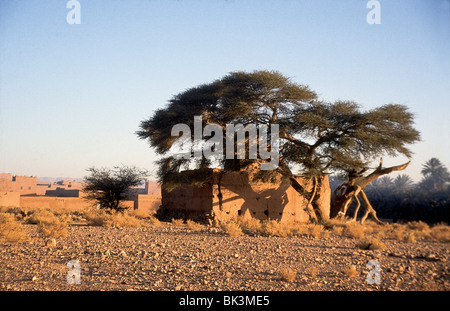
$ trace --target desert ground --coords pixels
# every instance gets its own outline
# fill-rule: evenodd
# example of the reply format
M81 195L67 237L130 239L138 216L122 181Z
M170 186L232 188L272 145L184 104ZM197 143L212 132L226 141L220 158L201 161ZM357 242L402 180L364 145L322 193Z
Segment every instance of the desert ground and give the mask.
M202 225L192 228L180 223L164 222L135 227L93 226L83 222L72 222L67 227L67 234L50 242L43 238L37 224L23 223L28 238L27 241L0 243L0 290L5 291L221 291L401 291L450 290L449 243L444 241L382 239L385 247L378 249L363 249L357 247L358 239L333 232L323 235L300 234L293 236L266 236L259 234L245 234L232 237L219 227ZM79 282L68 282L67 275L73 270L66 264L75 259L80 263ZM368 282L367 275L374 272L374 266L367 266L372 259L379 263L379 282Z

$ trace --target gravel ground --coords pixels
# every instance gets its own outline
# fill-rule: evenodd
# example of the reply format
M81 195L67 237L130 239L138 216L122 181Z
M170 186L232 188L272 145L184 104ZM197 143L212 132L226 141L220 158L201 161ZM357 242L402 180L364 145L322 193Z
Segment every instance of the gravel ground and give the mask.
M356 240L333 235L325 239L305 236L288 238L255 236L230 237L217 228L208 227L195 231L168 223L162 225L140 228L118 228L96 227L76 223L69 226L68 237L58 239L56 246L48 246L38 234L36 225L25 225L32 242L0 244L0 290L17 291L118 291L127 290L150 291L230 291L373 291L449 290L449 244L433 242L406 243L385 239L386 249L382 251L362 250L355 247ZM75 270L66 266L70 260L78 260L80 264L80 284L68 284L67 275ZM369 284L366 278L368 273L375 273L367 265L372 259L380 263L380 284ZM282 270L286 268L293 270L296 277L290 281L282 279ZM352 265L357 269L353 274L345 271Z

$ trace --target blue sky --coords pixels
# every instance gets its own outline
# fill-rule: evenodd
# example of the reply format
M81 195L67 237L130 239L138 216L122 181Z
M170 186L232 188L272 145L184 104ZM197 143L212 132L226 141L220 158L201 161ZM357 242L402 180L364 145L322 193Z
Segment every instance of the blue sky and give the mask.
M137 139L135 133L140 121L151 116L155 109L163 107L172 96L188 88L217 79L232 71L262 69L277 70L299 83L308 85L326 100L346 99L355 101L368 109L388 103L406 104L416 116L416 126L422 136L422 141L410 147L414 153L410 167L404 172L419 181L421 165L431 157L437 157L450 168L450 108L450 0L381 0L381 24L369 25L366 20L368 0L258 0L190 0L127 0L81 0L81 24L69 25L66 20L66 1L4 0L0 3L0 171L21 175L84 177L88 167L111 167L120 163L142 167L154 172L155 155L146 142ZM405 158L385 158L386 165L407 162Z

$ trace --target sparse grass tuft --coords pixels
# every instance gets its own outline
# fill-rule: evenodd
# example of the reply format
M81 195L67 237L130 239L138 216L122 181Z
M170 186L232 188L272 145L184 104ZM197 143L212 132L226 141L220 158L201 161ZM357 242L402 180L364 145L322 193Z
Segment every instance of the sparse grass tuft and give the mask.
M355 239L359 239L363 238L365 233L365 226L358 223L349 223L351 224L346 224L343 230L342 231L342 235L343 235L349 238Z
M25 219L26 222L30 224L39 224L43 221L49 220L50 221L56 216L51 212L48 210L44 209L42 210L36 211L32 213L26 218Z
M309 275L312 277L310 278L314 278L318 275L319 271L316 266L311 266L309 269Z
M203 225L196 222L192 220L188 219L186 222L186 225L188 229L197 231L198 230L202 229L203 227Z
M255 218L251 217L248 218L238 217L236 221L237 224L239 224L241 228L245 229L254 233L261 232L262 229L262 225L261 221Z
M281 273L281 280L288 282L292 282L295 280L296 276L296 272L290 268L284 267L285 268L281 268L280 275Z
M350 265L342 270L342 272L346 277L353 278L357 276L358 274L358 273L355 266L354 265Z
M430 230L430 239L440 242L442 242L446 243L450 242L450 228L448 225L444 224L435 224Z
M243 235L242 229L241 228L238 223L237 223L233 221L229 221L221 223L221 227L224 231L226 233L230 236L233 237L235 237Z
M95 226L116 227L140 227L144 226L144 221L126 213L114 212L110 214L104 211L99 210L95 211L89 211L85 213L85 217L89 225Z
M426 281L421 284L421 290L424 291L446 291L445 286L439 285L436 281L430 280L428 281Z
M177 226L183 226L184 224L184 220L182 219L173 219L172 218L171 223Z
M148 211L140 209L134 209L127 212L131 216L135 217L139 219L148 219L154 216Z
M328 238L329 236L329 231L325 229L325 227L321 225L317 224L310 224L312 225L308 225L308 234L313 237L316 238Z
M66 222L61 220L58 217L54 216L52 217L48 217L44 219L41 219L38 225L38 229L39 231L45 238L50 239L54 239L62 237L66 237L68 235L67 231L67 227L68 227Z
M161 225L161 221L157 218L155 216L151 216L148 218L148 222L152 225L155 226L159 226Z
M0 215L0 242L23 242L29 239L23 226L16 220L14 215L7 213L2 212Z
M407 223L407 226L409 229L424 232L429 231L430 228L428 224L424 222L420 221L413 221Z
M416 241L416 235L414 231L409 231L408 233L407 231L403 237L403 242L412 243L416 243L417 239Z
M356 246L357 247L364 250L383 250L386 248L385 244L378 239L378 238L371 236L372 237L367 237L360 239Z
M262 224L261 233L266 236L271 236L286 237L290 235L291 235L291 233L289 229L289 226L278 221L274 220L266 220L268 221L263 221Z

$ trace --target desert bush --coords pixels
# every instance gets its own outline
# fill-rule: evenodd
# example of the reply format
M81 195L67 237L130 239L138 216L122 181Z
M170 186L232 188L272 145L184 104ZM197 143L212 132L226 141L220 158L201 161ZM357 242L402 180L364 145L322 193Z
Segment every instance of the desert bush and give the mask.
M25 229L22 224L18 222L13 214L5 213L1 212L0 215L0 242L25 242L28 238Z
M318 275L319 271L317 267L316 266L312 266L308 269L309 275L312 277L310 278L314 278Z
M106 226L111 227L141 227L143 224L142 220L139 219L133 216L123 213L123 214L119 212L120 213L113 213L112 217L106 222Z
M68 235L67 230L67 223L61 220L57 217L53 215L53 217L51 217L41 218L38 225L38 229L39 231L45 238L50 239L54 239L62 237L66 237Z
M390 225L389 226L385 232L387 238L399 241L403 241L406 234L406 226L402 224L395 223Z
M113 216L111 214L107 214L106 212L98 210L88 210L84 212L84 217L86 220L88 225L93 226L105 226L108 219L109 219Z
M238 217L236 221L240 226L241 228L254 232L260 232L262 228L262 224L261 221L255 218L251 217L248 218Z
M262 222L261 233L262 235L269 236L273 236L286 237L290 235L291 235L291 233L288 225L286 224L280 223L279 221L275 220L267 220Z
M350 265L342 270L342 272L345 276L349 278L353 278L357 276L358 274L358 273L355 266L354 265Z
M294 281L296 277L296 272L290 268L284 267L280 269L281 279L281 280L285 281L290 282Z
M412 243L416 243L417 239L417 235L414 231L410 231L405 233L402 239L403 242Z
M346 225L342 231L342 235L343 235L350 238L356 239L360 239L364 237L365 231L365 227L362 225L358 223L349 223L351 224L346 224Z
M407 227L412 230L416 230L418 231L425 232L429 230L430 228L428 224L424 222L420 221L413 221L407 223Z
M325 229L325 227L321 225L317 224L311 224L307 226L308 232L309 235L316 238L328 238L329 236L329 231Z
M342 236L343 235L343 231L344 227L339 226L335 226L331 228L331 232L338 236Z
M140 209L132 209L127 212L130 216L131 216L135 217L139 219L148 219L155 216L152 215L154 214L149 211L144 210Z
M181 226L184 225L184 220L182 219L173 219L172 218L171 223L177 226Z
M229 236L234 237L240 236L244 233L239 225L239 224L233 221L229 221L221 223L221 227L225 233L227 233Z
M446 243L450 242L450 228L448 225L444 224L437 224L430 228L430 239L433 240Z
M84 214L89 226L90 225L93 226L118 227L141 227L145 225L144 221L134 216L127 213L115 212L109 213L102 210L98 210L96 211L89 211ZM153 217L149 217L150 221L152 221L151 218Z
M200 224L192 220L188 219L186 222L186 225L188 229L193 230L199 230L203 228L203 225Z
M155 226L160 226L161 224L160 220L154 216L151 216L147 219L149 224Z
M39 224L43 221L50 221L54 218L56 217L53 213L46 209L41 209L43 210L39 210L35 211L25 218L25 221L30 224Z
M365 250L383 250L386 248L385 244L378 239L378 238L371 236L369 237L367 237L360 239L356 245L356 247Z

